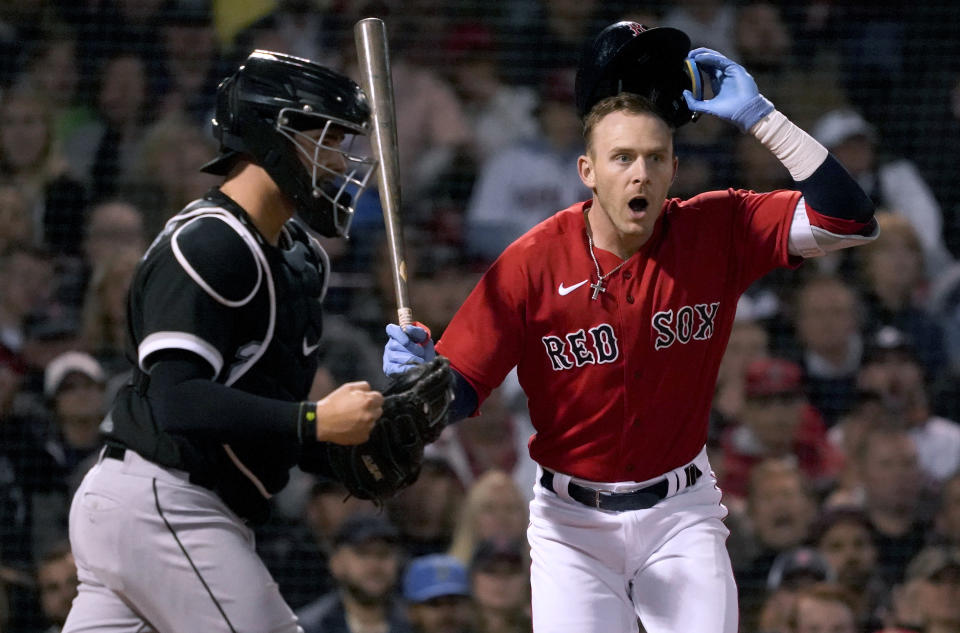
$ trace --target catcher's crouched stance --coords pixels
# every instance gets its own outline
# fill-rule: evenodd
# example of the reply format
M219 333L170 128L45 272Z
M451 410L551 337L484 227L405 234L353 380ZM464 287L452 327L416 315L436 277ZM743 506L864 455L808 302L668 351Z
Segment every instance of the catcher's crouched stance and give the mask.
M383 414L374 426L367 442L356 446L325 444L325 458L334 477L343 482L352 495L379 503L415 481L420 472L425 446L438 438L447 421L452 394L452 376L447 358L438 356L430 362L414 366L407 372L397 375L391 385L384 391Z
M307 228L328 237L347 236L355 200L363 191L376 162L350 151L350 140L368 132L370 111L365 94L350 79L307 60L256 50L235 73L219 84L214 130L222 148L219 156L203 169L225 177L224 182L171 218L138 264L128 297L128 353L133 379L120 390L101 428L107 444L76 492L70 511L70 537L80 583L64 632L182 633L186 631L295 633L301 629L255 549L252 525L268 517L270 497L286 485L291 467L343 480L355 495L380 501L416 479L424 446L442 429L451 397L449 368L443 358L404 375L383 395L364 382L345 383L318 402L306 401L317 368L323 321L322 304L329 277L329 259Z

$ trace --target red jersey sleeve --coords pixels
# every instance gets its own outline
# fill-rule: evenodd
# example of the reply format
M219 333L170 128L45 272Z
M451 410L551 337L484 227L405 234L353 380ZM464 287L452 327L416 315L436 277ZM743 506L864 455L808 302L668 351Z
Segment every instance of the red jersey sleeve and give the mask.
M508 248L483 276L451 321L437 344L437 351L449 359L452 367L467 379L478 394L478 405L498 386L519 360L522 347L526 294L529 283L522 258L517 256L518 247L514 245Z
M755 281L775 268L782 267L795 267L802 263L802 258L790 255L788 250L791 225L801 195L799 191L781 190L765 193L757 193L750 191L729 189L725 191L708 192L690 199L683 205L698 209L702 220L716 236L729 232L737 274L736 292L743 292Z

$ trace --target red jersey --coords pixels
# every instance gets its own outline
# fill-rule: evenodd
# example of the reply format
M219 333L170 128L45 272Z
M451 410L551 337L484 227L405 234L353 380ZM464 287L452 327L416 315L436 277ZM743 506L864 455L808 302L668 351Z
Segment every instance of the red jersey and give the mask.
M604 282L607 290L591 300L595 269L589 252L584 214L591 201L577 204L548 218L510 245L490 267L448 326L436 347L473 386L481 403L515 365L527 399L535 432L528 445L533 459L546 468L598 482L644 481L691 461L706 443L708 419L719 364L729 337L739 296L754 281L776 267L800 263L787 253L791 221L801 194L793 190L761 194L733 189L702 194L689 200L668 199L649 241ZM614 254L597 248L595 253L604 274L622 261Z

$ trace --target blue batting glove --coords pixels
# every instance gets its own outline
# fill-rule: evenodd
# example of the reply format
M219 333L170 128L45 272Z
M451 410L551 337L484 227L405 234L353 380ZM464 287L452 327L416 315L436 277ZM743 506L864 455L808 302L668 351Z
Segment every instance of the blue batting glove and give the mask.
M407 326L406 330L395 324L388 324L385 329L389 339L384 348L383 359L383 370L386 375L391 377L395 375L405 373L411 366L431 361L436 355L433 342L428 331L423 327L413 325Z
M689 109L694 112L707 113L733 123L744 133L768 114L774 110L773 104L759 93L756 83L750 74L740 65L721 54L708 48L698 48L688 53L688 59L692 59L710 78L714 97L706 100L697 100L689 90L684 90L683 95Z

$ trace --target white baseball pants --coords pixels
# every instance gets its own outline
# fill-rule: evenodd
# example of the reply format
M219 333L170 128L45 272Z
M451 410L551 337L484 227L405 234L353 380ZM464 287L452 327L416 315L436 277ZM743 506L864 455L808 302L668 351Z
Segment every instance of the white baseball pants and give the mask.
M569 498L565 488L571 478L557 473L554 478L556 494L535 483L528 533L532 559L531 570L533 624L534 633L636 633L638 617L648 633L736 633L738 625L737 589L725 543L729 532L722 520L727 513L704 449L694 462L704 474L692 487L676 491L672 482L669 496L650 509L619 512L596 510ZM600 484L574 479L574 483L622 493L658 482L661 478L639 483ZM683 481L683 468L670 472L670 481Z

